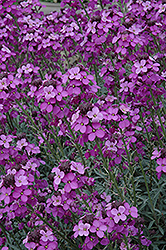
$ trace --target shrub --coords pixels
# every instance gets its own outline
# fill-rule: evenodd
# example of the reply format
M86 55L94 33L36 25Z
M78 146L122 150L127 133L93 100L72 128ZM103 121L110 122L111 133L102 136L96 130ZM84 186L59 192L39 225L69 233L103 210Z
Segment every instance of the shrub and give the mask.
M1 22L0 37L1 41L0 50L0 166L1 171L0 192L0 235L1 249L25 249L46 250L61 249L118 249L122 250L137 249L164 249L166 244L165 238L166 200L165 184L166 180L165 120L166 116L165 97L165 80L166 76L165 65L166 48L165 44L166 17L165 13L166 5L165 1L145 1L140 0L111 2L107 0L98 1L62 0L60 12L53 12L45 16L41 10L41 3L37 0L19 1L18 6L14 0L7 0L0 5Z

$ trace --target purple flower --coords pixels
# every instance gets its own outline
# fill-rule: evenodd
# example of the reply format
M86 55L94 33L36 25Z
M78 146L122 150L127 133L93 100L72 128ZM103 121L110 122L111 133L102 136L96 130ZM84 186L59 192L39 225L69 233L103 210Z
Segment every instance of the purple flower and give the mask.
M28 145L28 144L25 138L22 139L18 141L17 142L17 149L21 150L22 148L23 147Z
M127 43L129 42L124 42L120 40L118 43L119 45L117 49L116 50L117 53L120 53L120 51L122 55L125 55L127 51L126 46L127 48L129 44Z
M56 175L54 178L54 183L57 185L59 185L64 176L65 175L63 171L61 171L57 168L53 168L52 171L52 173L55 173Z
M64 91L62 87L63 86L58 85L56 88L55 92L56 96L56 99L59 101L61 101L63 97L67 97L68 95L67 91Z
M13 139L9 136L5 136L3 133L0 137L1 141L0 139L0 145L3 145L5 148L9 148L10 147L9 142L13 141L11 140Z
M66 183L65 187L64 188L65 192L69 193L72 189L76 189L78 188L77 179L76 179L74 174L73 173L69 173L66 175L65 176L62 180L65 184Z
M32 192L30 189L26 189L24 190L20 187L16 187L12 195L13 195L13 198L18 199L20 197L23 202L27 202L28 198L28 196L30 196Z
M5 89L7 89L7 86L10 84L7 82L7 78L2 78L2 80L0 80L0 90Z
M40 244L43 246L39 246L38 245L37 250L47 250L45 249L49 250L53 250L58 249L57 246L58 248L58 243L56 241L48 243L43 241L40 241Z
M72 160L71 165L71 170L77 171L79 174L84 174L85 170L83 165L79 162L73 162Z
M80 72L80 73L82 77L80 80L82 80L83 84L87 85L88 83L89 85L89 82L94 80L94 77L91 75L86 75L88 74L84 71Z
M43 90L45 94L45 98L48 100L55 97L55 93L54 88L51 84L50 86L46 87L45 86Z
M85 133L86 131L87 126L85 126L89 123L89 119L88 118L84 116L85 117L79 116L79 118L77 119L75 123L77 124L74 126L74 130L76 131L80 130L81 133Z
M30 64L29 63L25 66L24 64L22 67L22 71L23 69L24 73L28 74L28 73L32 72L32 68Z
M160 174L162 173L162 170L165 174L166 172L166 158L162 159L163 158L159 158L158 160L157 158L157 163L158 165L156 169L157 173Z
M34 142L33 144L28 144L25 149L28 153L29 156L31 151L33 154L37 154L40 153L40 150L38 146L35 146Z
M126 202L125 201L124 206L126 210L125 209L125 214L128 215L130 214L132 217L137 218L138 216L138 212L137 208L133 206L131 208L130 205Z
M94 23L88 22L87 27L88 25L87 34L91 32L91 33L95 34L93 33L96 33L96 27L95 29L97 22L92 22Z
M45 242L49 241L47 240L53 241L54 239L52 231L48 230L46 233L44 230L40 230L40 234L42 235L41 240Z
M116 108L110 107L110 109L109 107L107 111L108 117L107 115L107 120L112 120L117 121L119 119L119 115L117 114L118 112L118 108Z
M51 199L53 202L52 204L55 206L57 206L61 205L61 201L62 199L60 195L56 196L53 195Z
M125 221L126 219L126 215L124 214L125 210L125 207L123 206L119 206L118 210L115 208L112 209L111 212L114 216L114 218L113 218L116 224L117 222L118 224L119 220Z
M17 187L21 187L23 185L28 185L27 176L23 175L25 174L25 171L23 170L21 171L20 171L14 176L15 180L15 184Z
M37 244L37 243L32 242L30 243L25 243L25 247L29 250L32 250L36 248Z
M84 249L89 250L90 248L90 250L94 248L92 247L95 247L98 243L99 241L97 237L90 236L92 237L87 236L85 239L83 247L84 246L88 247Z
M87 128L86 132L88 135L88 140L93 141L94 141L96 137L101 138L103 138L105 134L105 133L101 127L99 126L101 126L100 123L94 123L93 123L91 128L91 126L87 126Z
M151 160L152 158L152 160L156 158L159 158L161 154L161 152L160 152L156 149L155 149L152 154Z
M95 221L94 219L93 224L90 229L90 232L95 233L96 231L96 233L99 238L103 238L104 237L104 233L107 229L107 226L102 224L100 221L96 220Z
M130 124L129 120L126 119L125 120L126 116L122 116L125 118L123 119L122 117L121 120L119 123L119 127L123 130L125 128L130 126Z
M88 236L89 235L89 231L90 225L91 224L85 223L86 224L82 223L82 221L79 221L78 225L75 225L73 229L74 232L75 230L74 236L76 239L78 235L83 236Z
M75 67L73 68L68 70L69 74L69 78L72 79L80 80L79 79L81 78L80 69L79 67Z
M52 103L53 104L56 102L54 98L48 100L44 100L46 101L44 102L40 105L40 108L42 111L45 110L49 113L52 112L53 108L53 107Z
M108 29L112 27L112 23L108 23L102 22L103 23L99 23L97 26L98 28L103 30L103 31L107 33L108 31L110 30Z
M141 60L140 62L136 62L134 65L136 69L135 73L136 71L136 74L139 74L141 72L147 72L147 67L145 66L146 62L145 60Z
M10 200L11 188L7 187L9 188L5 188L4 185L0 190L0 194L1 192L0 197L0 201L4 200L5 204L5 205L10 203Z
M87 114L88 117L91 118L92 118L92 122L96 123L97 122L98 122L103 119L103 115L99 110L97 107L95 107L91 110L93 111L88 111Z

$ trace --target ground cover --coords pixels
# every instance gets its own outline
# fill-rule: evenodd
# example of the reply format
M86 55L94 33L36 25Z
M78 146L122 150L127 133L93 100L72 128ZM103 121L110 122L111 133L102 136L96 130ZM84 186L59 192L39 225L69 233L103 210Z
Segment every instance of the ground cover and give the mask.
M0 250L31 249L40 250L70 249L95 250L99 249L112 250L164 250L166 246L166 190L166 149L165 145L166 135L166 109L165 102L166 92L165 88L166 70L166 0L158 1L127 0L121 1L97 1L65 0L61 2L61 11L45 15L40 11L42 4L37 0L20 1L6 0L0 4L0 121Z

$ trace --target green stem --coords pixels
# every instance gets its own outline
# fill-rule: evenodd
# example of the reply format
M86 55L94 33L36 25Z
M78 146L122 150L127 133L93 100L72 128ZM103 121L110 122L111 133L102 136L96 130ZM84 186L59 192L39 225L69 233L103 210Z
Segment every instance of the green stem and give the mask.
M109 174L110 178L113 182L114 186L115 186L120 197L123 202L125 200L122 194L122 193L119 188L118 184L116 180L116 178L113 173L112 174L110 170L109 172L109 167L107 165L106 160L100 147L99 143L97 139L95 139L97 145L99 149L100 154L102 158L104 166L107 170Z
M79 0L79 1L83 8L87 16L88 20L90 20L90 17L86 9L85 8L85 7L81 0Z
M9 244L11 243L9 243L10 241L7 234L7 232L14 241L17 245L20 250L22 250L19 244L16 239L11 232L7 231L6 230L4 226L0 223L0 227L5 235Z
M49 125L50 128L52 132L52 134L56 143L59 147L60 150L63 157L65 157L65 155L63 151L63 148L60 141L58 135L56 138L55 133L55 131L54 131L52 126ZM45 116L49 124L49 121L50 123L48 116L47 115ZM58 138L58 143L57 141Z
M76 143L74 143L78 151L81 158L82 162L84 166L85 168L86 166L85 161L83 157L82 153L80 149L80 146ZM66 124L67 123L68 124L68 128L74 140L76 139L76 138L71 128L69 123L65 117Z
M148 195L150 203L153 213L156 223L158 226L157 218L155 212L153 203L151 198L149 189L148 184L146 179L146 175L142 165L141 161L137 152L136 150L136 152L137 156L139 160L139 162L141 169L144 179L146 188ZM135 149L135 145L133 143L133 145Z
M37 126L33 120L28 113L23 107L17 100L15 100L18 105L27 116L32 123L34 127L40 134L43 140L44 140L48 147L50 151L56 160L58 160L56 155L54 153L49 143L45 138L42 133L42 132L39 131Z
M126 236L127 235L123 234L125 242L127 249L128 250L130 250L128 245L128 241Z
M102 0L98 0L100 1L100 5L103 10Z
M125 185L125 186L130 197L132 200L132 194L131 196L130 188L128 186L127 179L126 181L126 176L123 172L123 169L121 165L119 166L122 173L122 177L124 181Z
M83 199L82 200L83 202L86 206L89 211L93 214L93 212L91 208L87 202ZM81 197L81 193L79 189L77 189L78 192Z
M65 240L66 241L73 247L75 248L73 249L80 250L80 248L79 248L67 238L58 230L54 228L51 224L49 224L47 220L42 217L41 215L36 212L35 211L33 207L29 204L27 204L27 207L31 209L33 212L33 213L37 215L37 217L39 217L48 227L52 229L54 233L55 233Z
M126 144L124 139L122 136L122 140L125 147L125 149L127 156L129 166L129 170L131 175L132 186L133 188L134 202L134 206L136 206L136 194L134 182L133 174L133 170L131 165L130 160L129 152L128 152ZM122 129L121 132L122 134Z
M156 110L160 124L165 138L166 140L166 132L162 122L160 114L158 109L156 106ZM153 94L153 93L151 88L150 91L155 107L156 105L156 101Z

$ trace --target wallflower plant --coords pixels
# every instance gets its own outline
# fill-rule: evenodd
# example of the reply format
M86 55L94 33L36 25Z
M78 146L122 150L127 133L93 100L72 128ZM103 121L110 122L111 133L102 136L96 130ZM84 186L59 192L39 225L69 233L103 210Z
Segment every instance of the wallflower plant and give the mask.
M0 0L0 7L0 135L0 250L26 249L43 250L67 249L95 250L99 249L112 250L164 250L166 245L166 230L165 226L166 214L166 194L165 190L166 176L166 123L165 85L166 75L166 28L165 1L122 0L116 1L102 0L98 1L62 0L60 12L52 12L46 15L41 11L42 4L37 0Z

